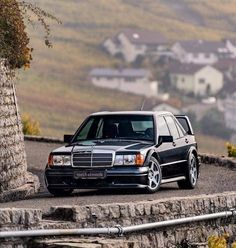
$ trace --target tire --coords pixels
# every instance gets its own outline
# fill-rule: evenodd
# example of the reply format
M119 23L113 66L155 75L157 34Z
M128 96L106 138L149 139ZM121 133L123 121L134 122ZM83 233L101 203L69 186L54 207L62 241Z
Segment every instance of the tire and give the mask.
M197 160L195 155L191 153L189 156L187 163L187 169L185 177L186 175L186 180L184 180L177 182L180 189L194 189L197 184L198 175L198 171Z
M162 173L160 165L158 161L153 157L151 157L149 163L149 168L147 184L148 184L147 189L147 193L154 193L158 191L160 187L162 178Z
M73 189L57 189L47 188L50 194L54 195L55 196L70 196L73 191Z

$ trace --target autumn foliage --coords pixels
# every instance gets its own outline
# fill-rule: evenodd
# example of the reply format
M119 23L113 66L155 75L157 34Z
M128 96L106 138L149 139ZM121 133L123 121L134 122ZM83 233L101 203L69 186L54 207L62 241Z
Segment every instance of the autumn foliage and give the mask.
M227 143L226 146L227 146L228 154L229 157L235 157L236 159L236 145L230 144L232 143Z
M229 240L232 239L228 234L225 234L221 236L214 236L216 235L211 236L208 240L208 247L211 248L236 248L236 242L233 242Z
M25 113L22 117L23 131L24 134L27 135L40 135L40 131L39 122L33 119L29 114Z
M22 66L26 66L30 63L31 57L31 50L28 46L29 42L29 39L25 31L25 27L22 14L18 2L14 0L1 0L0 5L0 57L6 59L9 64L11 68L21 68Z
M33 23L33 17L36 17L36 20L42 25L45 30L45 44L50 47L51 44L48 38L50 33L49 25L45 22L45 18L53 19L59 22L56 18L35 5L23 1L11 0L1 0L0 3L0 58L4 58L8 64L11 69L15 69L25 67L29 67L32 56L32 49L29 45L29 39L28 35L26 31L25 20L29 23Z

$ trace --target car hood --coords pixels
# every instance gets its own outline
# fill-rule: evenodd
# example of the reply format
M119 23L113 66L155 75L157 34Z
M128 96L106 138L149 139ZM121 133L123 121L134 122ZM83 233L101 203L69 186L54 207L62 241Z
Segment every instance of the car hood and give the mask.
M133 151L138 151L143 150L154 145L153 144L152 142L138 141L133 141L135 140L130 141L118 140L102 140L100 141L85 141L71 145L64 146L57 149L52 152L55 153L70 153L82 151L91 151L96 152L96 150L102 151L100 150L116 152Z

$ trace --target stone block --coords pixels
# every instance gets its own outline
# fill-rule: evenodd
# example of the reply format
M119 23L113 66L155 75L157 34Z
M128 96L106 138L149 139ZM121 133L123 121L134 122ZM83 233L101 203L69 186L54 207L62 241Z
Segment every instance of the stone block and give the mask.
M11 218L10 209L0 209L0 226L8 224L11 224Z
M108 206L109 208L110 214L110 218L113 219L118 219L120 216L120 210L119 205L116 205L115 204Z

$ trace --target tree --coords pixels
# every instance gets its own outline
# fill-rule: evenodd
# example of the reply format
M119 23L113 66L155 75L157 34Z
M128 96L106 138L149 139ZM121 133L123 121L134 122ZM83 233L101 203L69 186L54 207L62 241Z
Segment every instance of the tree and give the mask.
M232 132L225 126L224 117L223 113L220 112L216 109L212 109L208 111L202 119L201 122L201 129L202 133L218 137L225 139L229 139L231 135Z
M27 172L26 154L25 151L21 120L18 108L14 83L15 70L24 67L29 67L32 56L32 48L29 47L29 42L30 40L26 31L25 21L32 22L32 14L37 17L37 20L42 24L45 29L45 42L47 46L51 46L49 39L50 31L49 27L45 21L45 17L48 17L57 20L57 19L36 6L26 2L14 0L1 0L0 5L0 201L9 200L11 199L11 192L14 191L12 196L16 196L17 188L27 184L26 183L33 180L35 181L35 188L38 188L37 178L31 174ZM25 195L32 191L32 186L28 191L26 190ZM22 191L20 195L22 196Z
M35 5L28 3L24 1L10 0L1 0L0 5L0 57L5 58L7 62L10 69L14 69L23 67L28 67L32 58L31 54L33 49L29 47L29 42L30 40L26 31L26 27L24 21L24 17L31 25L33 22L32 13L44 28L45 30L45 44L49 47L53 46L52 45L49 39L50 31L49 25L45 22L45 18L49 18L55 20L60 23L60 21L56 18Z

